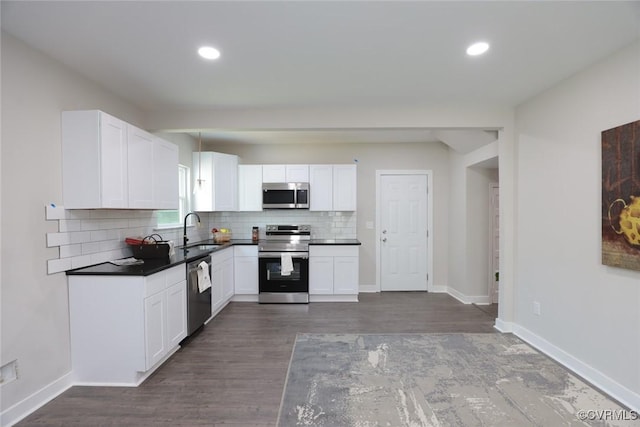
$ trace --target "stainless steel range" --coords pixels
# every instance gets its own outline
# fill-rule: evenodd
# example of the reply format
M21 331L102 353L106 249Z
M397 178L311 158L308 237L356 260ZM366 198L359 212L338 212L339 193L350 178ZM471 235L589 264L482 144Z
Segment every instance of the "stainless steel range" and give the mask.
M260 241L259 246L259 303L309 303L308 259L309 243L311 233L311 225L266 225L265 239Z

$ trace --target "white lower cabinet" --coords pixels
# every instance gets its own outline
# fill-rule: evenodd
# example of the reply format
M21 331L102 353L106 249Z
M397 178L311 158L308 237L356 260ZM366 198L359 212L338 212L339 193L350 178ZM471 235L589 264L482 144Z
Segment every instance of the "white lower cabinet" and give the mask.
M241 245L234 247L235 294L240 300L242 295L258 295L258 245Z
M186 288L186 267L182 264L149 276L118 276L72 275L68 277L70 313L71 347L74 381L79 384L112 385L138 385L178 348L179 342L187 336Z
M211 269L212 295L212 315L215 315L223 309L233 296L234 292L234 251L233 246L219 251L212 253Z
M311 301L357 301L359 289L359 245L311 245L309 249L309 292Z

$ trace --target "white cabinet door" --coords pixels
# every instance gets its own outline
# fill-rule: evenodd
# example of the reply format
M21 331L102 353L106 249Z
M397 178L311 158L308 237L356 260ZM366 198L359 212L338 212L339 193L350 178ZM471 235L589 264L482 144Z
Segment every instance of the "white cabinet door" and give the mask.
M222 266L223 270L223 301L227 301L233 297L234 293L234 267L233 252L230 250L231 256L225 259Z
M310 247L309 260L309 293L312 295L357 295L359 292L359 247L348 245L313 245Z
M309 256L309 294L322 294L329 295L334 293L334 268L333 257L323 256L315 257L317 256Z
M238 210L241 211L262 211L262 165L238 165L238 187L239 191Z
M116 208L128 208L127 131L125 122L98 110L86 110L84 111L63 111L61 119L62 145L63 202L66 209Z
M238 203L238 156L212 152L195 152L193 155L193 169L194 207L194 211L236 211Z
M215 188L214 192L215 206L215 211L237 211L238 207L238 183L237 179L238 169L238 156L234 155L215 153L214 156L215 182Z
M285 175L286 182L302 182L304 183L309 182L309 165L301 165L286 165L285 171Z
M126 127L125 122L102 112L100 116L101 124L100 128L101 140L101 148L100 152L101 164L101 181L102 207L109 208L122 208L127 207L128 203L127 191L128 175L127 160L128 156L127 147Z
M358 257L336 257L333 259L334 273L333 278L334 276L333 290L334 294L357 294L359 291Z
M171 349L178 345L187 335L187 322L186 299L186 281L184 280L169 287L166 291L166 297L167 307L166 314L167 324L166 328L167 332L167 340L168 342L167 349Z
M223 266L222 262L217 262L219 263L212 262L211 269L211 280L212 284L211 288L212 304L212 314L216 314L222 307L223 303L223 287L224 279Z
M258 274L259 269L258 252L257 246L234 246L234 280L235 294L242 295L258 295Z
M310 200L310 211L333 211L333 165L309 165L309 172Z
M262 181L265 183L281 183L286 182L286 165L262 165Z
M179 180L178 176L179 150L178 146L162 139L155 137L153 148L153 167L152 180L153 190L153 209L179 209Z
M357 211L357 170L356 165L333 165L333 211Z
M154 160L154 136L143 130L131 125L127 125L128 151L128 204L129 208L140 208L149 209L154 207L153 200L153 182Z
M165 296L164 292L157 293L144 299L145 345L145 353L146 369L150 368L163 358L166 353L167 349L165 326L166 319Z

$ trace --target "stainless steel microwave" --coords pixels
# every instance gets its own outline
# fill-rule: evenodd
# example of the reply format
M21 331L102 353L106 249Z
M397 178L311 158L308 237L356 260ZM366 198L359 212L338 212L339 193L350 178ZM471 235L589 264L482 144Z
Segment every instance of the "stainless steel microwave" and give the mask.
M263 183L262 205L263 209L309 209L309 183Z

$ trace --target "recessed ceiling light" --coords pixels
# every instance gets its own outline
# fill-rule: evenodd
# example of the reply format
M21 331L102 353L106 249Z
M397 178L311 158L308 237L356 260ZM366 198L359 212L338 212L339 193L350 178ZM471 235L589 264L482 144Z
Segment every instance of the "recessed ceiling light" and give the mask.
M220 57L220 51L212 47L208 46L203 46L198 49L198 54L202 57L206 59L212 60L216 59Z
M475 56L480 55L486 52L489 48L489 44L485 42L478 42L471 45L467 48L466 53L471 56Z

